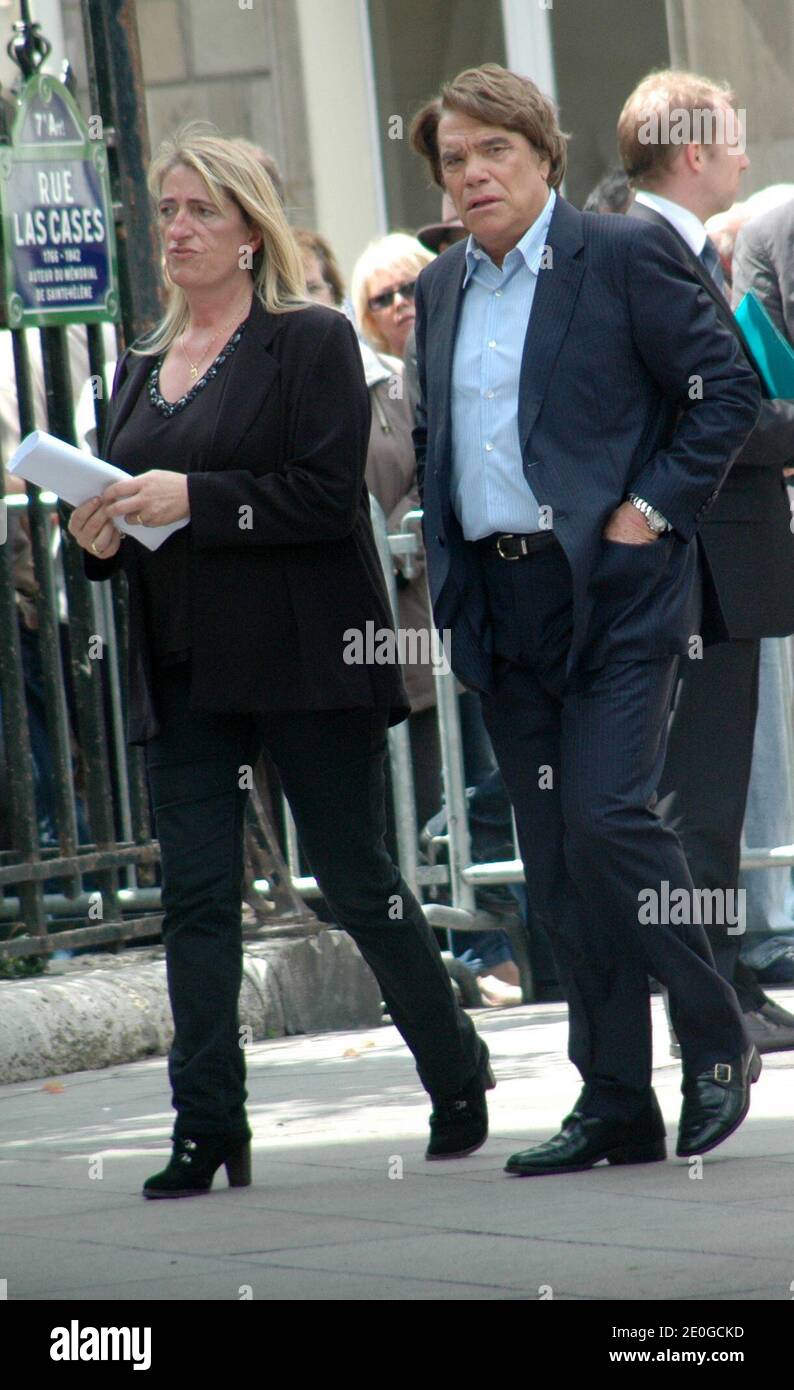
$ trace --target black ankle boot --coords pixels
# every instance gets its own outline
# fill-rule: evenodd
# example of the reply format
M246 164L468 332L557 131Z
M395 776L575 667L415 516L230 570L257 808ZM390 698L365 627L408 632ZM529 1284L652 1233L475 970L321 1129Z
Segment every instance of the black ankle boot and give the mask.
M194 1139L182 1137L174 1139L172 1156L166 1168L146 1180L143 1187L143 1195L147 1198L175 1198L199 1195L210 1190L215 1173L221 1165L225 1166L230 1188L251 1185L251 1163L250 1140L242 1140L238 1137L214 1136L198 1136Z

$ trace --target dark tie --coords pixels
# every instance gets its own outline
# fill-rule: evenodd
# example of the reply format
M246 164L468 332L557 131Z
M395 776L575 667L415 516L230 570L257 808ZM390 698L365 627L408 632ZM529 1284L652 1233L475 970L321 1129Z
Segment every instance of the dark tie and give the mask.
M718 253L711 239L708 236L699 257L700 260L721 292L725 293L725 278Z

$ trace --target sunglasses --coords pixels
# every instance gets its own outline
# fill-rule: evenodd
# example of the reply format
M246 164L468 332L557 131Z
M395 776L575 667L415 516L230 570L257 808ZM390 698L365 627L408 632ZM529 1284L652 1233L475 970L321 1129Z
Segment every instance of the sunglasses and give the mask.
M403 283L391 289L369 298L367 302L370 311L375 312L391 307L398 292L404 298L413 300L415 294L416 280L412 280Z

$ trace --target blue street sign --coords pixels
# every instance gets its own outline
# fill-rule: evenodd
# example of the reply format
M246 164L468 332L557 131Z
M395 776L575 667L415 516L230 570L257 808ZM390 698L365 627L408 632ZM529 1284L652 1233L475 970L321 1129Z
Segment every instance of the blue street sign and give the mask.
M38 72L25 83L12 129L10 145L0 145L0 208L2 215L3 310L8 327L45 326L61 323L115 321L118 315L115 236L105 147L100 132L92 133L67 89L53 78Z

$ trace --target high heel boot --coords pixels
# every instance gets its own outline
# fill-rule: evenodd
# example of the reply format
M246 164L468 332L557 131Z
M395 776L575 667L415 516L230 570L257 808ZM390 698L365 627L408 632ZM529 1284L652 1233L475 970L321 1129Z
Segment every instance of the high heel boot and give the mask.
M209 1192L215 1173L221 1165L225 1167L230 1188L251 1185L251 1159L250 1140L221 1136L180 1137L173 1140L172 1156L166 1168L146 1180L143 1187L143 1196L150 1199L188 1197Z

